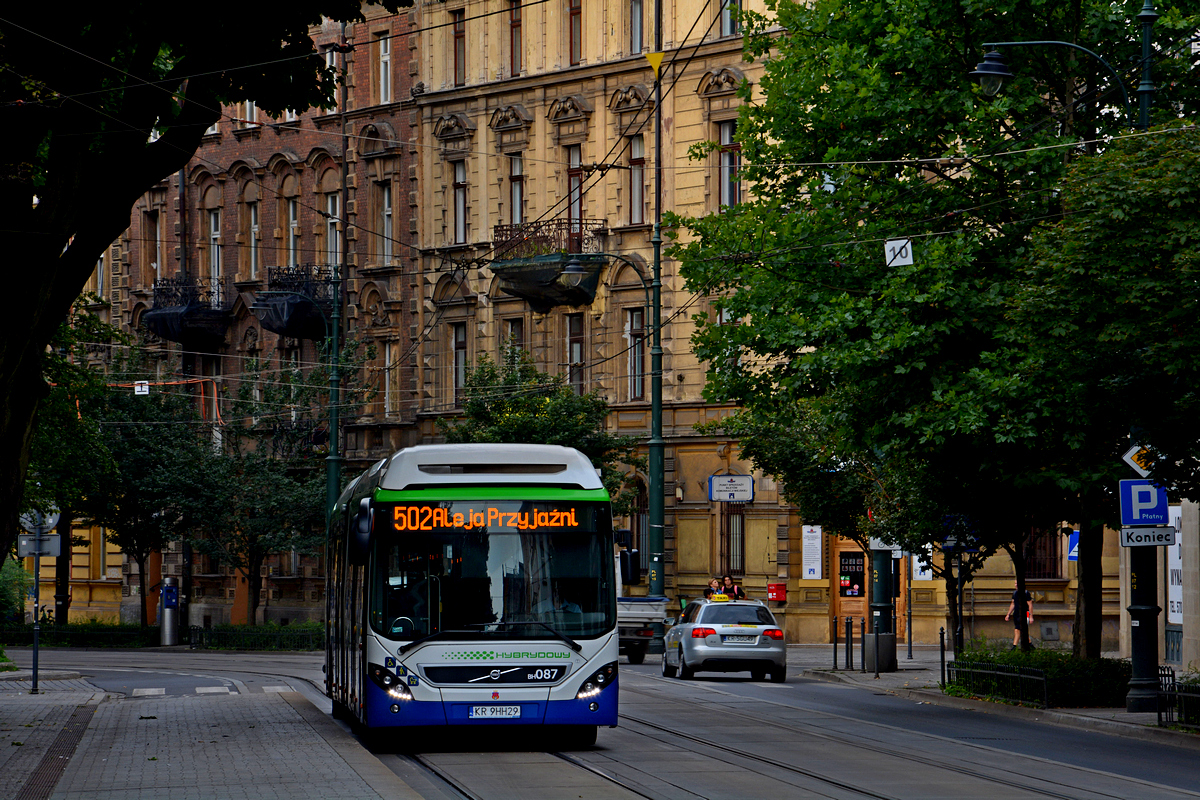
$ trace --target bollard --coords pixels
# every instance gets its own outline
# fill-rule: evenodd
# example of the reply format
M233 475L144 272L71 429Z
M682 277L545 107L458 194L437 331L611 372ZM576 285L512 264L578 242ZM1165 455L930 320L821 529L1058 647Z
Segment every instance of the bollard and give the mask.
M879 677L879 623L877 619L874 623L874 676L877 680Z
M860 656L861 670L864 674L866 671L865 656L865 645L866 641L865 626L865 617L860 617L860 637L861 646Z
M845 619L846 652L845 657L847 670L853 670L853 657L852 644L853 634L852 617L848 615Z
M940 663L940 685L944 691L946 684L946 673L945 650L945 626L939 628Z
M839 644L838 637L838 619L836 615L833 619L833 670L837 672L838 666L838 648Z

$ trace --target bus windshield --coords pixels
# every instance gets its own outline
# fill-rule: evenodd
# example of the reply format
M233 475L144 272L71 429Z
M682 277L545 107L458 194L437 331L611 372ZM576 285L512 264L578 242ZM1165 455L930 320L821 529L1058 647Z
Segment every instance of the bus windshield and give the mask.
M597 637L615 626L615 583L611 517L606 503L503 500L462 500L428 504L399 503L378 505L370 598L370 623L377 632L392 639L412 641L436 634L460 631L480 636L511 638L547 638L546 626L564 636L575 638Z

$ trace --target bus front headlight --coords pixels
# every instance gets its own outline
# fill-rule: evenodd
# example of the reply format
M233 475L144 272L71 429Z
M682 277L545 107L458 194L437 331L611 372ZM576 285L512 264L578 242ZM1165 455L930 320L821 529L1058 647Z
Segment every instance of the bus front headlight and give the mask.
M577 699L588 699L600 694L604 688L615 681L617 674L617 662L614 661L602 667L586 679L581 686L577 694Z

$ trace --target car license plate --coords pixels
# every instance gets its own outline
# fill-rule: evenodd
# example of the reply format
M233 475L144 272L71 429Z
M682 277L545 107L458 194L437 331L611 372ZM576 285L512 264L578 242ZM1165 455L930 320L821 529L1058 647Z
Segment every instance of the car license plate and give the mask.
M520 718L520 705L505 706L499 705L483 705L481 706L471 706L469 710L469 718L474 719L485 719Z
M754 636L740 635L728 635L723 637L723 641L729 643L752 643L756 640Z

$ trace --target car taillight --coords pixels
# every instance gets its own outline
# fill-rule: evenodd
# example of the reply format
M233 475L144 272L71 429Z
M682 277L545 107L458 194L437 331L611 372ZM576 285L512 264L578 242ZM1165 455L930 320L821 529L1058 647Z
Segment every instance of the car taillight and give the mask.
M693 628L691 635L692 638L705 638L711 635L716 635L715 629L711 628Z
M648 637L653 637L653 629L640 629L635 632L635 636Z
M767 637L776 640L783 640L783 634L782 630L778 629L767 629L762 633Z

